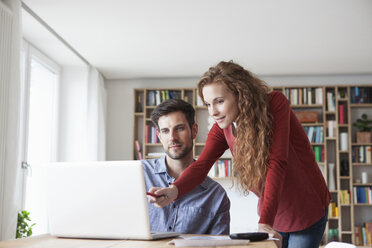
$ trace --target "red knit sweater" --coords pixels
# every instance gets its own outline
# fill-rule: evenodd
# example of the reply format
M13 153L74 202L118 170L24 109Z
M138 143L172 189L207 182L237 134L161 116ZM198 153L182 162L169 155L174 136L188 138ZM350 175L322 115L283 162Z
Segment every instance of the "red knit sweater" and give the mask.
M259 223L268 224L278 231L287 232L292 232L305 229L319 220L325 213L331 198L324 179L316 161L313 151L306 134L291 108L285 96L279 92L273 92L269 94L270 100L270 110L273 116L273 137L270 149L269 165L264 189L250 189L259 196L258 212L260 216ZM188 167L174 183L179 191L178 198L185 194L201 183L207 175L214 162L229 148L233 151L234 137L232 133L232 126L223 130L215 123L209 132L205 147L199 159Z

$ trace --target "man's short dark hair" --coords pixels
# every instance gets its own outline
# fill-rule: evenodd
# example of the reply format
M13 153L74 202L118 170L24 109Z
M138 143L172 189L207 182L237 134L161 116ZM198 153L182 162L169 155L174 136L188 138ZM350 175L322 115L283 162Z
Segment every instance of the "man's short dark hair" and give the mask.
M168 99L160 104L155 108L151 114L151 119L157 129L159 129L158 122L159 118L165 115L167 115L171 113L181 111L185 116L187 120L190 127L191 129L195 121L194 117L195 115L195 111L192 105L185 101L180 99Z

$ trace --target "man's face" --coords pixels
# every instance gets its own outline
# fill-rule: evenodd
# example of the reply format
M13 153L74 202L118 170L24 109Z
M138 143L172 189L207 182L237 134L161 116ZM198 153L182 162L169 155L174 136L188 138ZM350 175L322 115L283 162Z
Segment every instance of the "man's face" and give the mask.
M192 129L190 127L185 116L181 111L177 111L163 116L159 118L158 123L159 128L158 133L159 138L167 155L171 158L176 160L184 158L188 153L192 152L193 140L195 138L197 125L195 123Z

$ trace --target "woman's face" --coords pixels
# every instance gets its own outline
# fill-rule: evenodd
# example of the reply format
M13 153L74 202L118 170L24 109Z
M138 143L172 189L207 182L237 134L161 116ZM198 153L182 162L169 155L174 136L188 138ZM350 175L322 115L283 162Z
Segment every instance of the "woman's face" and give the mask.
M222 129L226 128L234 122L239 112L237 104L237 97L227 89L223 84L219 83L212 83L203 87L202 91L205 103L207 105L209 114L216 122Z

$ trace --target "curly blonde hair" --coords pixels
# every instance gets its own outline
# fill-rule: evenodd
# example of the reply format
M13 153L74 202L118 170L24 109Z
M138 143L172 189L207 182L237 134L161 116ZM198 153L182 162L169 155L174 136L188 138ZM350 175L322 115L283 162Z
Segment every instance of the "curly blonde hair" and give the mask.
M204 102L204 98L202 92L204 86L214 83L220 83L237 97L237 100L239 113L235 121L237 125L235 136L236 136L233 149L234 159L233 173L244 193L248 194L250 189L255 189L260 190L264 183L267 171L272 133L272 116L269 110L269 95L270 89L265 82L256 77L250 72L239 65L231 61L227 62L222 61L215 66L210 68L202 77L197 84L198 92Z

